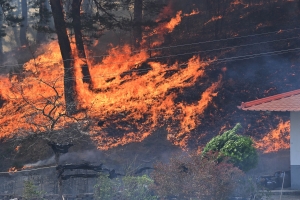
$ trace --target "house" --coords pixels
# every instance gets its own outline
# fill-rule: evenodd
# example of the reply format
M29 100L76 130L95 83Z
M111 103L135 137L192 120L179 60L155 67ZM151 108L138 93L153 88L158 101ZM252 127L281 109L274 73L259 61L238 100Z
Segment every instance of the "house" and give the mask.
M245 111L264 111L285 112L290 112L290 158L291 180L291 189L295 189L300 190L300 89L276 95L247 102L243 102L239 108Z

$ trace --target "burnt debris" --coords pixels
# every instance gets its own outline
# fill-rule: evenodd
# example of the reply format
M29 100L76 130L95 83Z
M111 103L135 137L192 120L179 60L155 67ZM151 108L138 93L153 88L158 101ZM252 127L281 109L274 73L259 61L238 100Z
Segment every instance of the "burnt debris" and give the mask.
M93 171L96 172L108 172L108 178L113 179L118 177L119 176L126 176L122 174L116 172L115 169L109 170L111 169L102 168L103 164L97 165L92 165L88 163L83 163L85 164L71 165L73 164L59 165L56 168L58 176L59 179L66 180L70 178L94 178L99 176L99 173L95 174L81 174L63 175L66 169L71 171L80 169Z
M100 121L99 120L97 124L100 128L101 127L104 125L105 121L101 120Z
M146 170L150 170L148 169L154 170L154 168L150 167L145 167L141 168L137 170L136 170L134 174L139 174Z
M69 164L63 165L58 165L56 168L56 170L72 170L70 171L77 169L93 170L94 171L99 172L103 171L103 167L102 169L103 164L97 165L91 165L87 163L83 163L85 164L73 165Z
M61 178L62 180L66 180L72 178L95 178L99 176L98 174L73 174L71 175L62 175Z
M108 178L113 179L118 177L119 176L125 176L125 175L118 173L116 173L114 169L110 170L108 169L104 169L104 171L108 171L109 175Z
M51 147L55 154L60 153L64 154L67 153L68 153L69 148L74 145L70 143L64 144L59 144L52 141L49 141L47 144Z
M188 173L188 168L183 164L181 164L179 168L180 172L184 173Z

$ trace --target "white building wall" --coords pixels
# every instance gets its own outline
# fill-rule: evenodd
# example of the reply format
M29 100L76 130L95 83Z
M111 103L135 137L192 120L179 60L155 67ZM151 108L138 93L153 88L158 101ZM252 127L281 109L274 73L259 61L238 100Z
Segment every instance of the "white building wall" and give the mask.
M291 155L290 159L291 165L300 165L300 112L291 112L290 115L291 122L290 125L290 149Z
M290 112L290 121L291 119L290 128L290 154L291 172L291 188L299 190L300 188L300 112Z

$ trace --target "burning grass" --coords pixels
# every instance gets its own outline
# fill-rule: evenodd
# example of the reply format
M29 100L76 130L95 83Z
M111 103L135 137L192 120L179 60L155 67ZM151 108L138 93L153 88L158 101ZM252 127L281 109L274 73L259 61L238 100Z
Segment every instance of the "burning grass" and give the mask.
M138 66L147 61L149 57L145 52L132 53L128 45L121 48L112 48L109 52L109 56L105 57L101 63L92 63L91 71L94 90L90 90L87 85L82 83L80 75L80 61L75 60L75 69L77 76L76 84L77 96L80 108L86 110L93 123L89 127L89 132L97 143L100 149L105 149L130 142L141 141L159 127L168 126L168 132L178 139L172 142L185 148L186 144L181 138L186 138L189 131L194 129L199 123L197 116L201 114L217 94L216 89L220 86L220 81L212 84L203 94L199 93L199 101L191 104L183 102L176 102L177 94L171 91L175 89L181 91L195 84L195 82L205 75L205 69L209 66L209 62L202 62L198 56L194 56L185 64L176 63L171 66L157 62L148 62L149 70L142 75L138 74ZM11 87L1 91L2 97L7 101L1 109L2 137L29 132L45 132L50 125L48 118L44 116L43 112L50 113L54 107L53 118L57 117L65 113L63 97L63 68L61 59L59 55L59 48L57 42L50 42L45 53L30 61L24 65L25 76L20 80L18 74L9 79L3 76L2 81ZM54 130L67 129L74 121L62 117L56 123ZM104 122L102 126L97 126L99 120ZM171 71L175 72L170 76L166 74Z
M92 89L82 82L81 68L82 62L75 56L76 87L79 110L84 110L90 118L90 123L86 130L97 144L99 149L106 149L131 142L141 141L158 129L164 127L167 131L169 140L185 149L190 141L195 139L197 145L201 144L201 140L207 135L215 135L222 126L223 130L240 121L247 123L246 117L241 117L235 107L242 101L258 97L261 84L254 85L251 90L250 86L244 83L245 79L240 77L246 77L247 73L240 73L240 64L238 69L234 69L233 65L222 67L223 71L211 66L211 62L204 62L198 55L190 56L187 62L172 60L171 65L166 62L150 61L150 55L145 51L133 52L129 45L110 47L107 55L99 62L89 58L89 66L92 76ZM47 130L36 125L47 125L48 121L37 109L42 109L51 100L57 96L56 91L59 97L55 103L54 117L64 113L63 89L63 67L58 45L55 41L43 46L43 53L33 60L28 61L23 67L23 73L11 77L2 76L0 81L1 87L0 95L4 102L0 110L1 137L10 137L17 133L42 132ZM153 39L150 46L152 47L161 45L164 41L164 35L169 34L183 22L183 17L195 16L200 12L195 10L189 14L185 14L180 11L169 21L161 24L155 29L144 35L142 46L147 44L149 38ZM207 28L210 35L214 24L220 20L226 22L227 16L218 15L203 23ZM74 121L62 117L53 130L67 129ZM268 128L251 128L246 128L249 134L257 136L266 133ZM187 98L180 98L188 90L193 92L193 101ZM194 35L199 39L199 30L188 31L189 36ZM233 73L239 74L235 78L233 86L229 82ZM274 121L264 119L261 124L270 122L269 127L274 127ZM192 41L183 34L177 36L183 38L187 42ZM162 15L171 15L171 11L166 8ZM228 31L240 35L244 30ZM233 93L237 94L234 99L228 100ZM156 51L154 55L161 55L161 51ZM45 111L50 112L51 108L46 106ZM222 78L217 78L221 74L227 75ZM250 119L262 116L258 114ZM74 55L77 54L73 45ZM248 20L246 15L242 20ZM179 51L184 51L183 49L175 48ZM55 87L54 91L49 85ZM267 85L264 89L271 88Z
M255 145L256 147L257 148L261 150L265 153L276 152L280 150L289 149L290 147L290 121L280 121L280 122L276 128L272 130L260 140L257 141Z

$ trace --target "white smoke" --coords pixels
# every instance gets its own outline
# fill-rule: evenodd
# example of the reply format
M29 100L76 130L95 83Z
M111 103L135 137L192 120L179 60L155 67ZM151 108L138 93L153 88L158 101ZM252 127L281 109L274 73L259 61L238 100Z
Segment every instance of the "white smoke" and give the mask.
M49 158L44 160L37 161L36 163L32 163L24 165L23 169L24 168L36 168L42 166L49 166L54 164L55 163L55 159L53 155L52 157Z
M87 162L92 163L98 163L97 161L101 160L100 157L104 155L103 154L101 151L93 150L95 151L88 150L90 151L74 152L68 153L60 155L59 162L61 164L79 164ZM51 166L56 164L54 156L44 160L37 161L36 163L32 163L24 165L24 168L36 168L44 166Z

